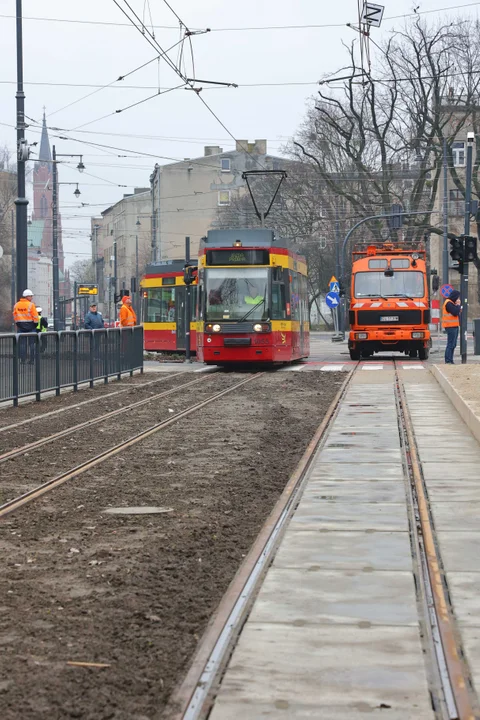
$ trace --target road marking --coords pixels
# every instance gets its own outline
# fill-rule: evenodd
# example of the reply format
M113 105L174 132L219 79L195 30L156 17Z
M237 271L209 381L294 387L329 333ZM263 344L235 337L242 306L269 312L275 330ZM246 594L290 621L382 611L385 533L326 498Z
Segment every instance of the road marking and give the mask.
M375 364L377 365L371 364L366 364L362 366L363 371L364 370L383 370L384 366L383 364Z
M218 369L216 366L204 366L206 367L202 367L196 370L194 370L195 373L206 372L212 372Z
M306 366L307 365L291 365L293 366L288 366L281 369L284 371L300 371L305 370Z
M421 364L405 364L400 366L403 369L410 370L414 369L415 370L423 370L425 369L423 365Z
M326 365L322 367L321 366L321 371L330 372L342 371L344 366L343 364L335 364L337 365L329 364L331 365Z

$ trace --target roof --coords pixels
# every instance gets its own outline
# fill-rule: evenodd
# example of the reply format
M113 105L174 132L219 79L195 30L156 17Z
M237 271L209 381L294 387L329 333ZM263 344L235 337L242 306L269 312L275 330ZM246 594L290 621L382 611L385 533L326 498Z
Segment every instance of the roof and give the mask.
M225 247L234 246L235 241L241 241L243 247L268 247L272 246L283 247L289 247L290 243L285 239L276 237L273 230L265 228L249 229L240 228L238 229L216 230L209 230L206 237L201 239L201 247L207 247L211 246L220 247Z
M32 247L39 248L41 247L45 223L45 219L41 219L37 220L33 220L27 227L27 244L28 248Z

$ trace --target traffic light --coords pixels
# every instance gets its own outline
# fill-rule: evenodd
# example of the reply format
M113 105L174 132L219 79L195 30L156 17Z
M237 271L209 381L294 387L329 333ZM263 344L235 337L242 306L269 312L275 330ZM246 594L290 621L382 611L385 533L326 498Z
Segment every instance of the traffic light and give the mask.
M115 292L114 297L114 304L116 304L120 303L122 296L121 294L116 294Z
M465 262L471 262L475 260L477 256L477 238L473 236L463 236L464 244L464 258L463 258Z
M459 261L459 262L463 260L463 237L455 237L450 239L450 256L453 261Z

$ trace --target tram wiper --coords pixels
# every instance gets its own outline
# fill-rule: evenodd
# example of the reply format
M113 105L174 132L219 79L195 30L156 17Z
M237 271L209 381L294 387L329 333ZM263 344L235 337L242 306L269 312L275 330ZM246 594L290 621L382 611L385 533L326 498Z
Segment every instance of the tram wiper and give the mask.
M241 319L237 320L237 323L240 323L246 320L253 311L265 302L265 298L262 298L258 303L252 306L252 307Z

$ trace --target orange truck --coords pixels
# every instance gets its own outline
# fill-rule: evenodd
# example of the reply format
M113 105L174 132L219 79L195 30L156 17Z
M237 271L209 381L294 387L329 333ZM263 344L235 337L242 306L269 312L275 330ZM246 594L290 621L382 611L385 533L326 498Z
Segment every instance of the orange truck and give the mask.
M356 247L353 252L349 318L350 329L348 345L351 359L358 360L380 352L402 352L413 358L427 359L431 345L429 293L425 250L402 247L392 243Z

